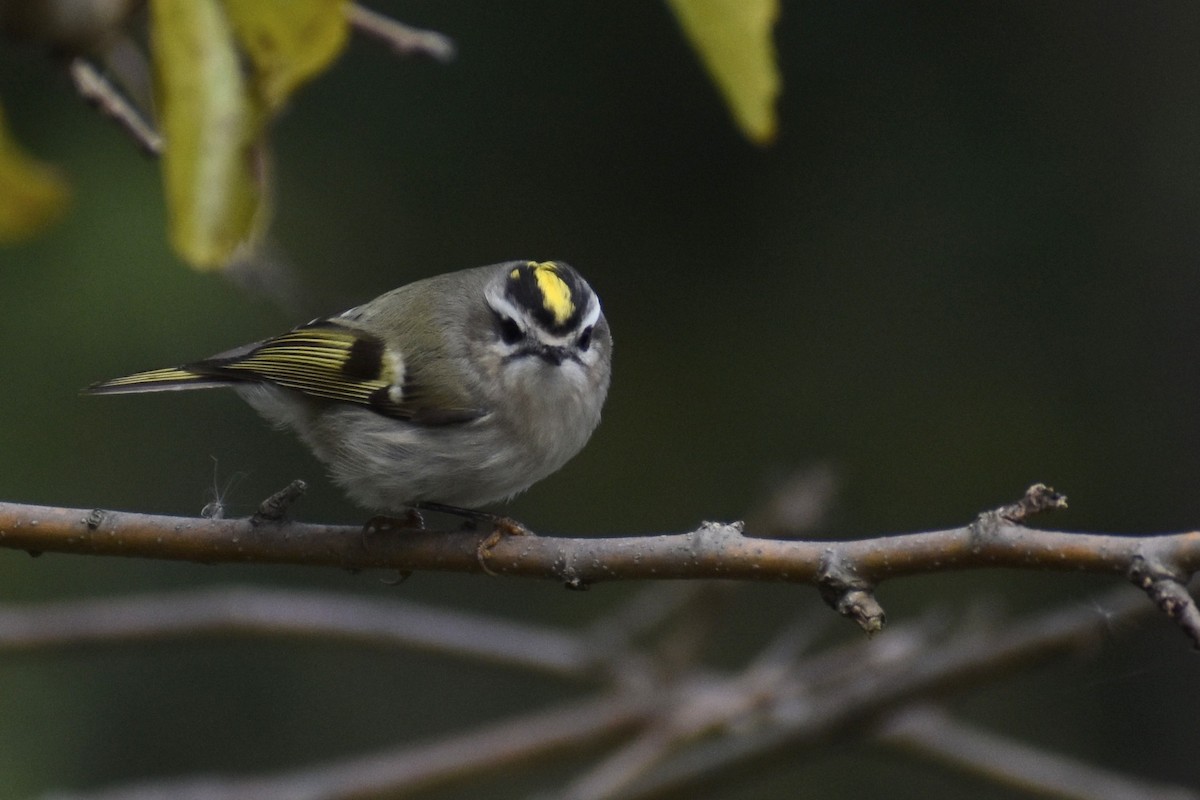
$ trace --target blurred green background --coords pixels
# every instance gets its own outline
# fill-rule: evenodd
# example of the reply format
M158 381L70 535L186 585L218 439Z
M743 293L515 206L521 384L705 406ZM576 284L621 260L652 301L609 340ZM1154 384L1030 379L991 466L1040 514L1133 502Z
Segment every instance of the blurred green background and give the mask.
M305 288L305 308L290 313L221 279L188 271L168 252L157 169L116 129L74 96L64 72L36 49L0 49L0 97L16 137L73 176L76 201L66 221L31 244L1 251L0 497L14 501L195 515L230 475L229 514L244 514L295 476L313 485L297 512L306 520L363 520L291 437L272 431L231 394L217 392L125 398L79 397L90 381L212 354L429 274L513 258L564 259L579 267L602 297L615 337L614 381L603 425L576 461L514 502L510 512L537 530L581 535L680 530L748 514L791 469L820 461L837 470L840 499L822 535L846 537L956 525L1044 480L1069 494L1072 509L1045 522L1057 528L1146 533L1200 525L1196 354L1200 320L1200 7L1193 3L786 3L776 36L784 82L778 143L762 151L743 141L666 8L657 2L375 2L371 7L455 38L460 57L450 66L397 58L359 38L332 71L302 91L276 129L277 217L272 239ZM448 658L308 644L216 640L3 657L0 665L0 795L13 798L153 776L278 770L457 729L566 698L579 687ZM970 692L953 707L989 728L1147 778L1196 786L1200 669L1184 635L1153 617L1092 654ZM427 602L559 624L585 624L634 590L619 584L571 594L553 584L424 574L396 587L376 576L287 568L216 567L0 552L2 599L19 602L237 583L300 586ZM839 746L800 755L720 797L792 796L799 780L813 797L1023 797L875 747ZM1011 612L1082 603L1111 579L1009 572L938 576L887 584L880 595L893 622L990 601ZM794 613L821 605L811 588L746 586L727 602L715 660L737 665ZM487 788L489 796L520 796L544 784L537 774ZM861 635L838 621L838 638Z

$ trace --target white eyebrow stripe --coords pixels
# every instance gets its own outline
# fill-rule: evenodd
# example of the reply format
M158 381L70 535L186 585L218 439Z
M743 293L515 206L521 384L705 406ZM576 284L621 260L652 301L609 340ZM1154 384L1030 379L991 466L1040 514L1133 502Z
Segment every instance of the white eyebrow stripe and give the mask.
M511 303L507 298L501 296L489 295L487 299L493 310L514 321L524 329L526 326L525 314L518 308Z
M601 313L600 305L595 294L591 293L589 297L589 301L587 310L582 319L579 328L580 330L595 325L598 320Z
M562 334L556 335L542 328L536 319L532 318L528 310L517 306L504 295L490 290L485 295L487 302L493 311L513 320L527 333L531 333L543 344L551 346L565 346L574 342L581 331L596 324L602 313L598 297L584 284L580 290L587 292L587 306L577 325Z

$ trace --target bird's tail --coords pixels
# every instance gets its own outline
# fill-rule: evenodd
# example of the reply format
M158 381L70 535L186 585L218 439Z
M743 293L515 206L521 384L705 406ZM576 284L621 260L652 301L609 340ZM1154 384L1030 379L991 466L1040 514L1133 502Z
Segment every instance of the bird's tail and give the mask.
M93 384L82 391L86 394L107 394L136 393L214 388L231 385L231 380L195 372L183 367L175 367L145 371Z

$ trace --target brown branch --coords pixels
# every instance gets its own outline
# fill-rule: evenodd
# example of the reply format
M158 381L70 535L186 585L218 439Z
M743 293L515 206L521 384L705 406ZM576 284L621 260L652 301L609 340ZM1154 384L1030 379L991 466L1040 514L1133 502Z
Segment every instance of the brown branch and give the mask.
M1128 573L1129 578L1135 585L1144 590L1162 611L1173 620L1200 646L1200 611L1186 588L1190 573L1186 576L1177 565L1140 556L1134 558Z
M1024 518L1032 510L1021 504L982 514L971 524L960 528L846 541L760 539L745 535L740 524L707 523L689 533L637 537L569 538L542 536L507 536L487 547L490 531L407 529L366 532L356 527L246 520L188 518L0 503L0 547L30 551L154 558L208 563L229 562L323 565L351 569L384 568L408 572L424 570L464 572L493 574L555 579L576 588L607 580L724 578L816 584L828 603L872 633L883 625L883 612L873 592L880 581L914 574L980 568L1014 568L1126 575L1139 584L1200 644L1200 618L1183 585L1200 567L1200 532L1131 536L1039 530L1013 523L1008 517Z
M286 518L289 510L307 491L307 484L302 480L297 479L292 481L289 485L268 497L261 503L258 509L250 518L250 522L253 526L257 526L283 522ZM208 519L217 515L208 515Z

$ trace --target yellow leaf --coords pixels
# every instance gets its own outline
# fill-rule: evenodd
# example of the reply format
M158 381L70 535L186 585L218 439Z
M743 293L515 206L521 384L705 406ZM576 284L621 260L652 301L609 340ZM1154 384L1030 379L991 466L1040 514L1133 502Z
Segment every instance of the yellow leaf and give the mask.
M778 0L667 0L669 6L721 92L734 118L746 137L757 144L766 144L773 140L777 126L774 104L780 89L780 80L771 32L779 11Z
M65 181L56 170L29 157L6 133L3 123L3 113L0 111L0 243L11 243L32 236L58 219L65 209L69 199L69 190Z
M178 253L197 268L220 268L226 264L236 248L254 236L262 191L258 141L266 118L258 102L248 90L230 24L218 0L151 0L151 37L156 83L156 98L165 145L162 161L171 242Z
M277 111L296 88L322 71L339 55L347 40L348 26L346 12L347 0L224 0L231 24L244 52L248 55L254 67L254 86L270 111Z

